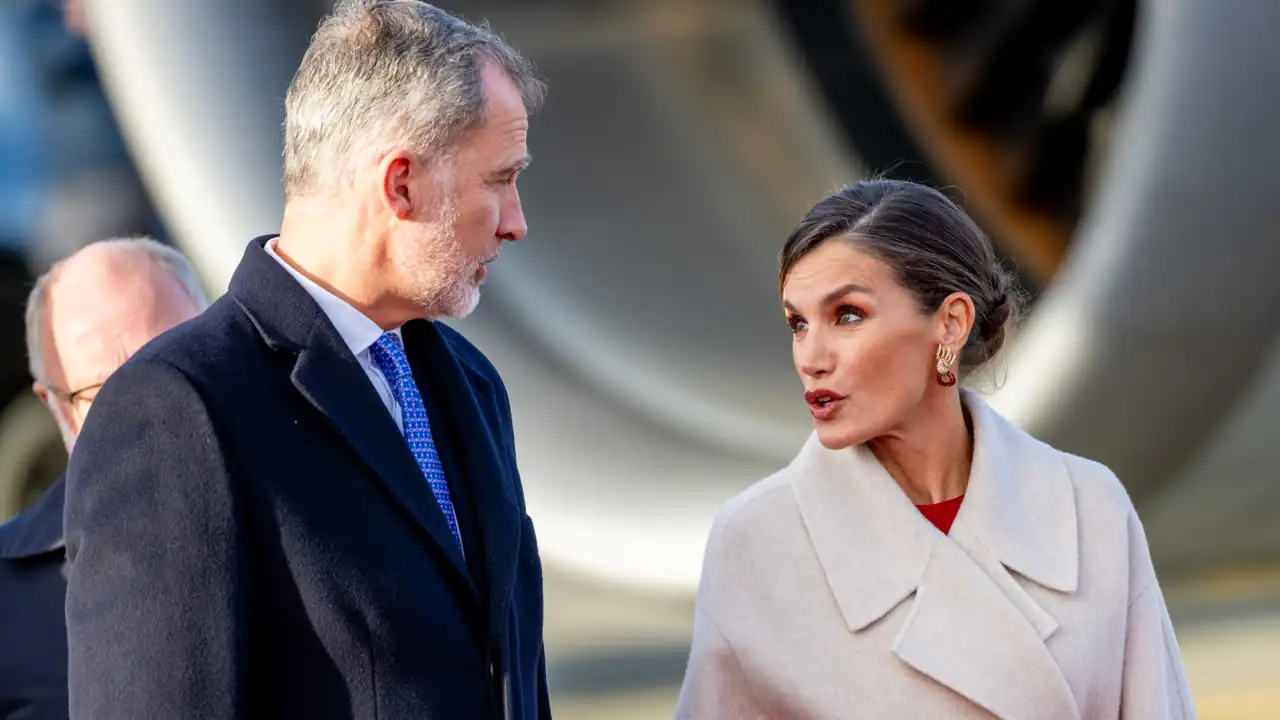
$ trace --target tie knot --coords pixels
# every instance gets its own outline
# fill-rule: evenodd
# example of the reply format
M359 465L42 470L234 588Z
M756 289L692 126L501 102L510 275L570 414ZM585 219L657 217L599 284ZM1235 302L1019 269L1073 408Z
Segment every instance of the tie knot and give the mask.
M400 337L393 332L387 332L380 336L370 348L375 361L383 373L393 385L397 384L401 378L410 374L410 370L406 353Z
M385 332L374 342L374 347L391 353L402 354L404 353L403 345L401 339L397 333L393 332Z

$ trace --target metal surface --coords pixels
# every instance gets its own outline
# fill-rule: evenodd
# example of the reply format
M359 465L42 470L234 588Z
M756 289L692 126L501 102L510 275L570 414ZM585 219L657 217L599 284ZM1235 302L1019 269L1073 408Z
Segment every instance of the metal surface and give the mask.
M537 61L552 85L548 106L532 127L531 150L537 159L522 187L533 232L503 255L476 316L462 324L503 373L513 400L523 475L547 563L608 582L688 592L697 580L703 540L718 502L787 461L808 429L776 304L775 255L789 227L813 201L860 173L790 46L763 5L674 2L557 4L539 13L517 3L450 3L470 19L485 18ZM1267 196L1280 180L1280 147L1270 136L1280 103L1257 79L1280 76L1280 49L1269 32L1280 24L1280 4L1172 1L1143 4L1124 106L1104 171L1065 264L1007 357L1007 379L991 400L1004 412L1049 442L1110 464L1140 498L1176 473L1224 416L1256 371L1280 324L1280 284L1271 280L1280 250L1263 235L1280 221L1280 205ZM138 163L175 235L220 290L249 238L278 226L281 97L319 8L275 0L90 0L95 51Z
M1280 180L1280 145L1273 138L1274 117L1280 116L1280 97L1259 91L1259 78L1280 76L1280 49L1270 29L1280 26L1280 5L1269 3L1205 3L1185 0L1144 4L1140 11L1132 79L1102 182L1093 190L1091 207L1067 261L1008 357L1008 383L992 397L995 406L1048 442L1109 464L1140 501L1148 498L1202 446L1258 372L1280 328L1280 285L1273 277L1280 260L1280 246L1266 239L1280 223L1280 205L1272 198Z

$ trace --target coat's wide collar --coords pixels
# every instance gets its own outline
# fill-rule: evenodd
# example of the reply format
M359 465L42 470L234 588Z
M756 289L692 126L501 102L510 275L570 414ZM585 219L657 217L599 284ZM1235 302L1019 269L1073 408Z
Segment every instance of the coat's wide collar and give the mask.
M1073 593L1078 585L1079 555L1074 489L1062 455L1001 418L978 396L965 390L961 397L974 422L974 454L967 493L949 537L938 531L914 506L868 448L862 446L836 451L826 449L812 436L789 468L790 482L806 528L848 629L856 633L875 623L913 594L915 598L892 651L911 666L1003 717L1078 717L1069 689L1044 643L1058 628L1056 621L1034 601L1009 571L1058 593Z

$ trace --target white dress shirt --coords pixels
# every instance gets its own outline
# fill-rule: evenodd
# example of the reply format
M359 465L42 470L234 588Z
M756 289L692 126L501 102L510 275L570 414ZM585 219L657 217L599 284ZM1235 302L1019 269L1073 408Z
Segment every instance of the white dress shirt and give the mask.
M317 303L348 347L368 378L403 435L404 429L401 409L389 382L378 367L371 350L372 346L384 332L376 323L346 301L336 296L305 276L280 257L275 250L276 238L272 238L265 245L265 251L293 276L302 287ZM400 337L400 327L391 331Z

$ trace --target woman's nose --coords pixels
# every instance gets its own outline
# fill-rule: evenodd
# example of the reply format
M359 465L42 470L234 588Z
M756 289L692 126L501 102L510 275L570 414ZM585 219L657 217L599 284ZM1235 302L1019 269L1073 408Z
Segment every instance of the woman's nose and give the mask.
M795 350L795 365L800 375L816 378L824 377L832 371L834 363L833 355L825 343L818 337L811 333L797 342Z

